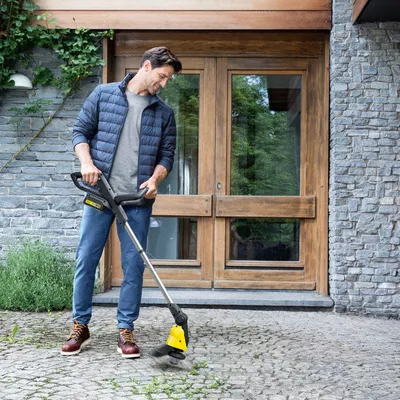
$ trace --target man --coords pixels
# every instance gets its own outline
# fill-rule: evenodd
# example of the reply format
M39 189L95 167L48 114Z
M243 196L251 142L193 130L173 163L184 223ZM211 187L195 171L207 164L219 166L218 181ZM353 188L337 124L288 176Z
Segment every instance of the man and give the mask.
M176 128L173 110L157 96L157 92L166 85L175 73L179 73L183 67L180 62L166 47L157 47L146 51L143 55L139 71L135 74L128 74L122 82L99 85L86 100L79 114L73 130L72 139L74 150L81 164L82 179L89 185L96 185L100 174L104 174L117 194L136 193L139 189L148 188L146 194L147 204L140 207L125 207L129 223L145 250L152 208L157 192L157 186L167 175L172 168L176 141ZM79 244L77 248L73 300L73 325L71 335L62 348L61 355L75 355L91 340L88 326L92 312L92 300L96 269L109 233L114 217L111 211L107 209L102 212L84 205ZM134 245L125 230L117 223L117 230L121 245L121 259L124 276L121 288L117 314L119 332L118 351L124 358L135 358L140 356L140 350L133 338L134 323L139 315L143 280L144 264Z

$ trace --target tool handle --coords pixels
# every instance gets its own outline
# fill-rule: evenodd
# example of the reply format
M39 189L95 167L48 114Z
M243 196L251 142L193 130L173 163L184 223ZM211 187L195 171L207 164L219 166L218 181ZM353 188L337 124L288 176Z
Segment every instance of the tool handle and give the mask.
M81 190L87 193L93 194L93 195L102 197L101 193L94 187L87 184L82 181L82 176L81 172L74 172L70 175L76 187Z
M115 196L114 201L115 199L116 204L124 206L128 206L141 205L145 202L145 194L148 190L147 186L136 193L127 194L119 195Z
M89 185L82 181L82 176L81 172L75 172L70 175L76 187L85 192L99 197L104 198L111 203L114 202L118 206L140 206L146 203L145 194L148 190L147 186L136 193L134 193L119 195L115 195L110 186L107 180L102 173L99 177L99 184L98 188Z

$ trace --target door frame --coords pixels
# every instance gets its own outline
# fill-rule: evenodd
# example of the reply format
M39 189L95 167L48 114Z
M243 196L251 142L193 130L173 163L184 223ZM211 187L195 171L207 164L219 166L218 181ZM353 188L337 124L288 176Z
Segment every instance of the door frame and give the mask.
M319 111L311 115L307 114L306 123L314 126L315 139L310 150L311 144L306 143L307 151L318 151L320 161L317 169L308 164L303 171L302 179L309 177L320 183L316 189L306 184L302 196L316 198L314 210L316 218L305 219L303 222L314 238L320 239L314 240L307 250L306 262L314 265L314 277L307 276L308 281L313 277L315 281L314 288L316 292L328 295L328 167L329 131L329 32L275 32L205 31L201 32L185 31L126 31L116 33L113 43L105 40L105 59L106 65L103 71L103 82L111 81L118 61L127 56L140 56L146 49L159 45L164 45L172 49L178 57L206 57L205 62L211 70L216 68L215 58L224 57L234 60L236 58L268 58L275 61L280 58L298 60L305 65L309 76L313 76L315 87L315 96L307 96L307 106L317 107ZM217 137L216 131L220 128L216 122L215 103L212 111L208 100L219 97L212 84L202 88L208 95L203 97L209 104L203 104L203 111L208 107L208 114L215 118L200 118L204 132L212 132ZM111 270L112 266L111 247L109 241L104 252L100 266L100 287L104 290L111 288ZM218 248L212 218L199 218L198 224L204 224L203 236L197 238L204 248L206 243L212 242L212 248ZM199 143L199 151L207 155L209 162L202 168L213 165L215 155L211 146L204 141ZM203 183L202 191L208 195L214 194L214 185L217 179L211 179ZM166 281L166 287L175 283L167 281L175 271L167 268L160 271L160 277ZM199 276L207 285L216 277L209 271L203 271ZM211 264L214 259L213 249L205 254ZM250 281L245 287L258 288L257 281ZM210 77L210 82L219 80L218 74L214 73L214 78ZM218 287L236 287L231 281L228 285L222 284ZM212 210L216 212L216 199L213 199ZM227 228L221 225L215 230ZM182 281L184 287L189 282Z

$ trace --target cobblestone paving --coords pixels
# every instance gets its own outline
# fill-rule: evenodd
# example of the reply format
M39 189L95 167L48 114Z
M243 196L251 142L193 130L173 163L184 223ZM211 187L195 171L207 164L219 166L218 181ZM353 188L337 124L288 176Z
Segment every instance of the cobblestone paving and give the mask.
M164 343L174 322L166 308L144 307L137 325L136 337L142 351L142 358L133 360L123 359L116 351L117 332L115 318L116 308L95 307L91 325L92 343L77 356L64 357L59 354L61 344L68 335L71 325L71 312L31 314L33 313L0 312L0 400L37 399L65 400L82 398L97 400L120 399L208 399L231 400L235 399L286 400L400 400L400 321L331 314L327 312L305 312L214 309L185 309L189 316L190 328L190 341L186 360L177 366L171 366L166 358L156 359L149 355L150 348Z

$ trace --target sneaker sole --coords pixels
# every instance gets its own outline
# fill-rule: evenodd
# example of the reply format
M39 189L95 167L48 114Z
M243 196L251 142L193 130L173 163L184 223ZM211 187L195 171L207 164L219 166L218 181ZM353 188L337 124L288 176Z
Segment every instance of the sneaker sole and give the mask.
M119 352L123 358L138 358L140 357L140 353L128 354L124 354L122 353L122 349L119 347L117 347L118 354Z
M79 349L75 351L69 352L65 352L61 350L61 355L66 356L75 355L81 352L82 348L90 344L91 340L90 338L82 342L82 343Z

